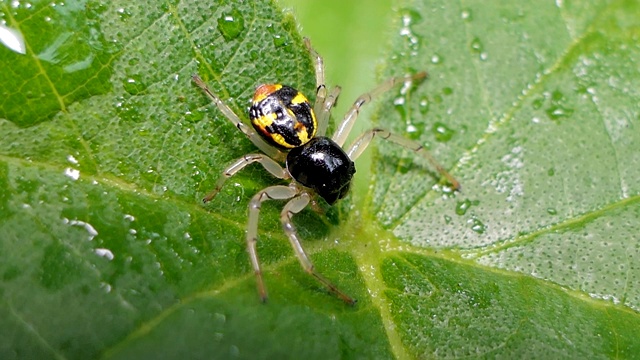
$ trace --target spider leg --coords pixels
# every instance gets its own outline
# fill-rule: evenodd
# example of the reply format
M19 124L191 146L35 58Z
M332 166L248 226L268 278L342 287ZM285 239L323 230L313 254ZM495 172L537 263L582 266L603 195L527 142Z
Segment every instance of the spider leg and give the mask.
M319 109L319 112L315 112L318 119L318 125L317 136L325 136L329 121L330 117L331 110L334 106L341 91L341 86L335 86L331 91L324 102L324 106Z
M263 140L260 135L244 123L241 120L233 111L230 107L223 102L218 96L213 93L198 75L193 75L192 79L197 86L201 88L210 99L214 102L217 107L225 116L235 126L251 140L253 144L270 157L276 159L284 159L286 155L270 145Z
M301 244L294 226L292 222L292 216L303 210L310 203L310 197L308 193L304 192L302 194L292 199L286 204L281 213L281 221L285 232L288 237L298 259L303 269L321 283L326 286L329 290L346 303L353 306L357 301L342 291L330 281L323 276L317 271L304 250Z
M309 38L304 37L304 43L314 61L314 65L316 78L316 100L314 106L314 111L317 115L319 113L321 108L325 101L327 94L327 90L325 84L325 78L323 58L319 54L312 46Z
M345 142L359 114L360 108L365 104L371 101L376 97L391 89L394 86L400 83L409 82L425 78L426 76L426 72L421 72L410 76L390 78L386 81L368 93L359 96L350 109L346 114L344 118L338 127L332 138L341 147Z
M280 179L284 179L288 177L288 174L277 162L263 154L248 154L236 160L226 167L222 174L217 181L215 187L203 200L204 204L210 201L216 196L223 186L226 181L231 177L248 165L253 163L258 162L270 173L275 177Z
M266 302L267 298L267 294L263 279L259 260L257 252L258 226L259 213L262 202L269 200L285 200L294 197L298 191L297 189L289 186L284 186L279 185L268 187L255 194L252 198L249 204L249 219L246 234L247 247L252 267L256 276L257 288L261 301Z
M386 130L378 128L374 128L361 134L350 146L346 152L349 157L352 161L356 160L368 146L374 137L377 136L413 151L421 155L428 160L435 169L450 182L454 189L459 190L461 189L459 182L440 165L427 150L427 149L417 142L413 141L392 133Z
M318 123L317 136L324 136L328 125L330 110L334 105L341 90L340 87L334 87L327 97L327 89L325 83L325 75L323 59L319 54L312 46L310 41L308 38L304 38L305 45L314 61L315 72L316 76L316 99L314 105L314 112L318 118Z

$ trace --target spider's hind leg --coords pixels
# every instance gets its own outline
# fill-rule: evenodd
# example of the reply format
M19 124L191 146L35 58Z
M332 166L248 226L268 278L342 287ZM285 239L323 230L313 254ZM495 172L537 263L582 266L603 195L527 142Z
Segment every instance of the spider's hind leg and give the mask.
M255 194L252 198L249 204L249 219L246 232L246 236L247 248L253 269L256 276L257 288L260 298L264 303L267 299L267 292L264 283L257 251L258 229L258 224L259 214L262 202L269 200L285 200L296 196L297 190L290 186L284 186L278 185L268 187Z
M285 232L288 237L298 259L303 269L321 283L326 286L329 290L346 303L353 306L357 301L342 291L330 281L323 276L317 271L304 250L301 244L294 226L292 222L292 216L303 210L310 203L310 197L308 193L304 192L302 194L292 199L286 204L281 213L281 221Z

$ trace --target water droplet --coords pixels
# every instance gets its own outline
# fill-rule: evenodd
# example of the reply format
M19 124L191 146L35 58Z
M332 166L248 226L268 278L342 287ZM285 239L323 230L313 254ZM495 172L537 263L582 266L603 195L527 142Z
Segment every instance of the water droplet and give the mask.
M532 108L536 110L541 108L544 103L544 97L537 97L539 98L535 98L532 102Z
M435 122L432 127L432 131L434 134L438 142L447 142L451 139L455 132L455 131L446 126L445 124L440 122Z
M445 95L451 95L453 93L453 89L450 87L446 87L442 89L442 93Z
M446 224L450 224L452 220L452 218L450 216L446 215L444 215L444 219Z
M403 121L406 122L407 115L405 107L405 101L404 97L399 97L394 100L394 106L396 110L400 116Z
M470 45L472 52L478 53L482 53L483 49L483 45L478 37L475 37L472 41Z
M276 47L281 47L286 45L287 43L287 37L283 35L275 34L273 36L273 42Z
M402 9L401 12L401 16L402 26L400 30L400 36L405 38L408 42L409 47L411 51L410 56L416 56L421 41L421 37L416 34L411 28L412 25L414 25L422 20L421 15L417 11L410 9Z
M552 92L551 96L551 100L555 102L558 102L564 100L564 95L561 91L557 90L556 90Z
M20 54L26 54L26 47L24 39L21 33L17 30L7 27L0 22L0 43L4 44L9 49Z
M224 37L227 42L236 38L241 34L244 29L244 20L241 12L235 9L228 13L224 13L219 17L217 21L218 25L218 29Z
M562 107L564 106L558 105L552 105L552 106L546 109L545 111L548 116L551 120L558 120L562 118L569 117L573 114L573 109Z
M459 201L456 206L455 211L456 214L461 216L466 214L467 210L469 209L471 205L471 201L467 199L463 200L465 201Z
M439 54L434 54L431 58L431 62L434 64L439 64L443 62L442 56L438 55Z
M119 8L117 11L118 17L123 21L127 21L132 15L130 11L126 9L122 8Z
M548 176L554 176L555 174L555 170L554 168L550 168L547 173L548 173Z
M136 95L145 90L146 89L146 85L141 82L141 76L139 75L134 75L126 78L123 82L123 86L125 91L130 94L132 95Z
M239 357L240 353L240 352L239 348L235 345L231 345L230 347L230 351L229 352L231 356L235 357Z
M563 93L558 90L556 90L550 93L545 93L545 98L550 98L551 102L550 106L544 110L549 119L556 121L562 118L570 117L573 113L573 108L567 107L565 103L566 99Z
M547 208L546 210L549 215L555 215L557 214L557 210L553 208Z
M215 321L218 325L222 325L226 323L226 315L225 315L221 313L215 313L214 315L214 319Z
M466 21L471 21L472 19L472 15L470 9L463 9L461 13L461 18Z
M473 231L479 234L484 234L485 230L486 232L486 227L481 221L476 218L473 218L472 221L472 228L471 226L472 231Z
M428 113L429 111L430 103L427 97L425 97L420 100L419 105L420 106L419 109L420 113L424 115Z

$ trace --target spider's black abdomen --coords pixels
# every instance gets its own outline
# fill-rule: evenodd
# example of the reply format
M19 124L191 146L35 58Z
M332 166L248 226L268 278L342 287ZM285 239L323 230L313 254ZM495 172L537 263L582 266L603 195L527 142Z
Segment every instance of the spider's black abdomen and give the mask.
M326 137L315 137L303 146L292 149L288 154L286 163L288 171L295 180L305 186L314 190L331 205L346 196L350 187L351 180L355 172L355 165L339 145L332 140Z

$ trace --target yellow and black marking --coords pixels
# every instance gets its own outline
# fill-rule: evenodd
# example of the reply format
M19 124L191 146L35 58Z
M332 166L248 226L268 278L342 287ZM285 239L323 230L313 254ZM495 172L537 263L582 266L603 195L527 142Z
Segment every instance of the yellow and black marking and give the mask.
M285 85L277 84L265 84L258 87L255 92L249 112L252 125L263 138L273 145L282 149L292 149L303 145L316 135L317 121L311 105L306 97L296 89Z

